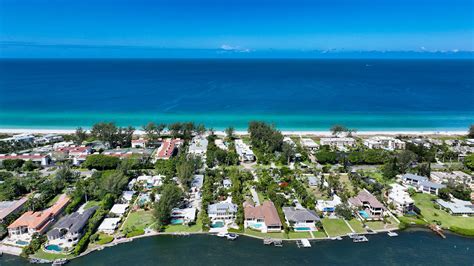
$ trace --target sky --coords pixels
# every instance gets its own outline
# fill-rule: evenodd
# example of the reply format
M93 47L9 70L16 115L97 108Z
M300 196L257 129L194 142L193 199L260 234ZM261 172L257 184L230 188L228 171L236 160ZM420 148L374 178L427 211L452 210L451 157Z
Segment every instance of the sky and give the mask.
M309 57L342 55L383 56L387 54L411 56L418 54L433 56L472 56L474 49L474 0L153 0L0 0L0 58L74 57L145 57Z

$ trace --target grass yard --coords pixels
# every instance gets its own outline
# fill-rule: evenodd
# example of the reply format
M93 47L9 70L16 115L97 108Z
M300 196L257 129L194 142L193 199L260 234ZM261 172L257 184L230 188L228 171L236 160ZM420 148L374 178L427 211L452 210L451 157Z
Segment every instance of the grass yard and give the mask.
M348 222L356 233L364 233L368 231L363 227L363 226L362 222L354 218L355 219L353 219L349 221Z
M88 201L84 207L84 209L88 209L95 206L99 206L100 205L100 201Z
M184 232L189 233L198 232L202 231L202 222L199 214L198 217L196 221L196 224L191 226L183 225L169 225L165 228L164 232L171 233L180 232Z
M262 233L258 231L247 228L244 232L245 233L249 235L255 236L263 238L267 238L282 239L286 239L288 238L284 232L266 233Z
M402 217L398 217L398 218L401 222L409 225L411 224L422 225L426 225L427 223L423 220L419 218L416 216L400 216Z
M56 203L61 195L62 194L59 194L57 195L52 199L48 202L47 207L50 207Z
M310 233L308 232L289 232L288 234L288 238L291 239L295 239L310 238L312 237Z
M126 231L143 230L149 226L154 222L154 218L152 212L150 211L139 210L135 212L130 212L128 216L121 229L121 231Z
M333 219L325 218L321 220L323 221L322 222L324 229L328 235L328 236L332 237L336 236L345 235L352 232L348 226L346 224L344 220L340 219Z
M107 234L102 233L98 233L98 237L94 244L99 245L104 245L109 243L113 241L114 237Z
M432 200L437 198L435 196L427 194L422 193L418 193L411 197L415 200L415 204L421 211L421 215L430 223L440 222L442 227L448 229L452 229L451 227L469 230L474 230L474 217L465 217L453 216L443 210L435 209L435 204Z
M323 231L313 231L312 233L315 239L316 238L327 238L327 236L325 232Z
M386 220L387 223L384 223L384 221L370 221L366 222L366 225L373 230L381 230L392 229L396 229L398 228L398 224L392 217L388 217Z
M67 258L69 259L75 256L71 255L64 254L50 253L46 252L41 248L31 257L42 259L53 261L53 260Z

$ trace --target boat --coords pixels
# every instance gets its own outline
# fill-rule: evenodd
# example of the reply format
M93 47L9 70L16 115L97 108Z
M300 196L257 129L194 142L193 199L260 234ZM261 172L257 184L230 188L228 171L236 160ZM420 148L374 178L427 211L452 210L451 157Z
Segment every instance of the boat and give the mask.
M52 266L56 266L63 265L69 262L67 259L58 259L54 261L53 260Z
M368 240L366 236L356 235L358 236L356 236L352 238L354 243L364 242L368 242Z
M51 263L51 261L42 259L32 258L28 261L32 264L38 264Z
M297 240L296 243L298 247L299 248L303 247L304 248L310 248L311 246L311 245L308 239L300 239L302 240Z
M217 235L217 236L223 238L221 237L226 237L226 233L224 232L219 232Z
M390 232L390 230L387 234L389 235L387 236L394 237L398 236L399 235L395 232Z
M444 239L446 238L446 237L443 232L442 228L438 225L434 224L430 224L428 227L434 232Z
M331 240L343 240L343 238L339 236L335 237L332 237Z
M225 237L229 240L234 240L238 238L238 235L234 233L229 233L225 234Z

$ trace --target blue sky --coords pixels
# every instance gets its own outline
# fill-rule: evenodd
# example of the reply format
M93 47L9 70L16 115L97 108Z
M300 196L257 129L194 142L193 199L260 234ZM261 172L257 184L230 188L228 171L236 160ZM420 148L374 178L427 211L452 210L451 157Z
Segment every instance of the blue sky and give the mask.
M287 0L129 0L0 0L0 57L223 57L227 56L238 57L302 57L326 54L348 54L358 50L367 55L371 51L405 51L421 53L440 54L474 50L474 0Z

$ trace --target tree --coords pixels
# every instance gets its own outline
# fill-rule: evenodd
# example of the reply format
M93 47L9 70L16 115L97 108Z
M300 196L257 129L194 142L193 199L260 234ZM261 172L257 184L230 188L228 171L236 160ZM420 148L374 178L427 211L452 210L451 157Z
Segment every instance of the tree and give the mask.
M472 124L469 129L468 133L468 137L470 138L474 138L474 124Z
M398 161L396 156L394 156L394 157L390 159L383 165L382 169L382 173L385 179L391 180L389 179L394 179L399 172Z
M168 225L171 213L171 210L177 206L183 196L183 191L175 184L173 183L163 184L162 188L160 200L156 203L154 209L153 214L157 221L157 226L159 230L163 230L163 226Z
M428 161L428 163L420 163L418 167L418 175L423 176L430 177L431 169L431 165Z
M84 141L88 138L88 134L87 133L82 127L78 127L75 132L74 137L74 141L77 145L81 145L83 142Z
M342 125L340 125L336 124L338 125L333 125L330 130L333 133L331 134L335 136L337 135L344 132L348 132L349 131L348 128Z
M203 135L206 131L206 129L204 125L203 124L199 124L197 125L195 130L198 135Z
M20 169L25 162L24 160L20 159L5 159L3 162L3 167L8 171L15 171Z
M411 151L407 150L404 150L397 155L397 159L400 173L403 174L405 174L410 167L415 161L416 163L416 154Z
M158 125L153 122L149 122L148 124L143 126L142 128L145 133L146 139L149 141L147 142L153 145L158 142L159 136L160 138L161 133L166 126L165 124L160 124Z
M100 122L93 125L91 132L91 135L98 139L107 143L111 146L114 147L115 142L118 129L115 123L110 122L108 123L104 122Z
M88 156L82 166L89 169L106 170L116 169L120 163L120 159L116 157L99 154L94 154Z
M472 154L470 155L466 157L465 157L464 161L464 165L468 168L472 170L474 170L474 154Z
M25 171L32 171L39 168L39 166L30 160L26 160L22 167L22 169Z
M450 192L449 188L446 187L444 188L439 189L438 194L439 198L440 198L444 200L449 201L450 199Z
M225 129L226 137L229 140L233 140L235 131L234 127L230 126L229 127Z
M345 204L339 204L341 205L337 205L335 211L336 215L345 219L346 220L351 220L353 215L352 209L347 205Z
M194 165L192 161L188 160L184 160L184 161L179 162L177 166L177 175L178 179L182 185L185 189L186 190L188 190L193 177L194 169Z
M282 145L282 157L286 164L289 164L292 158L294 158L296 153L294 147L290 144L286 142L285 141Z

